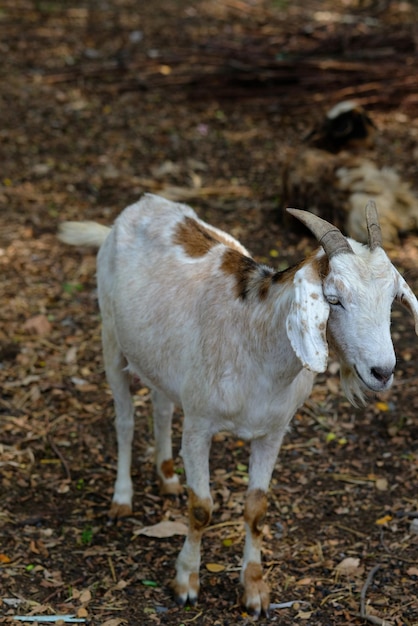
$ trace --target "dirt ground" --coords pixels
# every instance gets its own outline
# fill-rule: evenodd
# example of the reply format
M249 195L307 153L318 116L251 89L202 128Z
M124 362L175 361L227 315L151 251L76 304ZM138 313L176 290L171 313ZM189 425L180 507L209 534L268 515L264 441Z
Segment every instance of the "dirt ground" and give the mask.
M183 536L147 536L139 532L162 521L186 522L186 500L159 497L154 474L149 390L139 387L135 396L137 416L134 450L134 515L113 525L108 519L116 463L112 400L103 373L93 251L67 248L56 240L57 225L64 219L94 219L107 224L146 190L190 202L203 218L239 237L258 259L282 269L315 247L312 239L281 224L283 155L288 147L298 145L328 107L347 97L358 99L372 115L380 134L375 156L384 165L392 165L418 189L418 141L417 4L405 2L206 0L154 0L148 3L131 0L3 0L0 6L0 292L1 296L0 357L0 623L12 624L14 615L75 615L86 623L103 626L163 624L234 625L252 622L240 605L239 570L243 545L242 513L247 479L248 445L223 433L214 440L211 458L214 517L204 539L200 597L197 607L177 608L168 587ZM383 397L371 398L366 410L353 409L341 393L337 364L332 361L326 374L319 376L312 397L292 422L275 469L265 529L263 559L273 605L269 622L323 626L367 623L359 616L362 602L372 624L418 625L418 536L411 527L417 519L418 426L417 422L418 344L410 317L395 307L392 328L398 363L394 388ZM387 251L418 293L417 233L410 233ZM173 428L176 454L180 448L181 415Z

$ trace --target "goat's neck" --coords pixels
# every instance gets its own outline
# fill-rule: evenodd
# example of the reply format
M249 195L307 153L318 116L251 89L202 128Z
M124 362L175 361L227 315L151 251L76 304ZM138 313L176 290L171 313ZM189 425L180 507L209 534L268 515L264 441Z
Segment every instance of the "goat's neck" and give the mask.
M276 376L294 378L302 368L301 363L291 347L286 330L286 322L294 296L294 289L293 280L294 274L298 267L288 269L283 272L276 272L261 265L254 269L253 275L249 278L248 303L250 318L250 335L249 339L252 345L252 352L271 370L276 370Z

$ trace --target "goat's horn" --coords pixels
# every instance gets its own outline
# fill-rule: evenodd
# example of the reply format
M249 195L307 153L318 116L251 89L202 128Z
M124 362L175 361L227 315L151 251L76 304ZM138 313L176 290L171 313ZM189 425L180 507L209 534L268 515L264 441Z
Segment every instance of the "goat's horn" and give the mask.
M288 208L285 210L301 221L315 236L329 258L338 254L345 253L354 253L347 240L337 227L334 226L325 220L307 211L296 209Z
M366 206L366 220L368 236L368 240L369 248L373 250L378 247L382 247L382 234L377 211L376 205L374 201L370 200Z

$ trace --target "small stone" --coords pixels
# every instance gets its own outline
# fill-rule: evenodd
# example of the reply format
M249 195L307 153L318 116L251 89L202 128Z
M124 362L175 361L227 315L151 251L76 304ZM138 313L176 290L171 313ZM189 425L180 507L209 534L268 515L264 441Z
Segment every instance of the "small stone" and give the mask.
M409 531L414 534L418 534L418 518L414 518L411 522Z

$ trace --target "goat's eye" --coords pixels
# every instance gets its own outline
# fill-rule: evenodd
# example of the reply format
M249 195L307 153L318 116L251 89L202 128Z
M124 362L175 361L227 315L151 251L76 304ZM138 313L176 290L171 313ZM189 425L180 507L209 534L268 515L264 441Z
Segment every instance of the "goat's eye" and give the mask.
M338 306L342 306L340 301L338 297L333 295L328 295L330 296L326 296L327 302L331 305Z

